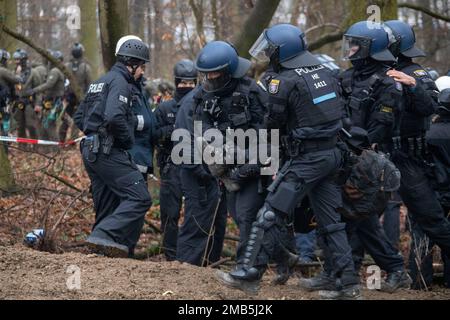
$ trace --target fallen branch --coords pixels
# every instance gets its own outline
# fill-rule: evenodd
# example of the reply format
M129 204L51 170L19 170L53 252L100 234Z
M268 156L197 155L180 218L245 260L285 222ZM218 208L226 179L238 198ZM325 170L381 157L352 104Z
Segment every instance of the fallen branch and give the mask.
M208 267L213 268L214 268L220 265L225 263L226 262L231 261L231 258L230 257L226 257L221 259L220 260L210 264Z
M64 179L58 176L53 174L46 171L43 172L43 173L48 176L51 177L67 186L81 193L83 191L75 186L71 183Z

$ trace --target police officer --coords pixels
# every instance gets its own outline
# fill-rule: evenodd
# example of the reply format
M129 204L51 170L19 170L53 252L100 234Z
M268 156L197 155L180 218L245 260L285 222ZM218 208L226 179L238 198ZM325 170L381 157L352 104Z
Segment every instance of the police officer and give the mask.
M41 123L42 129L41 138L48 140L57 140L58 138L56 131L56 121L63 110L63 104L62 100L64 93L64 89L65 77L61 70L51 64L48 76L45 82L29 90L24 90L23 95L27 96L29 95L42 94L42 109L36 106L35 111L40 112ZM59 51L54 51L50 50L52 57L62 62L63 60L63 54Z
M7 69L7 62L10 58L10 54L4 49L0 49L0 117L1 123L0 128L3 136L8 133L10 124L10 114L9 105L12 99L12 96L14 92L14 85L18 84L22 81L21 77L17 76L11 71Z
M35 105L39 105L41 102L41 95L32 93L31 94L30 89L41 84L42 84L42 79L37 71L30 66L28 60L28 54L24 49L19 49L14 52L13 57L16 62L16 74L20 76L23 80L23 83L16 86L16 92L17 98L14 104L14 116L17 126L17 136L26 138L27 136L33 139L38 138L39 130L39 120L35 110ZM29 135L26 134L28 130Z
M436 192L437 197L444 210L444 214L449 218L450 206L450 77L442 77L436 81L436 85L441 92L439 95L439 106L437 109L437 116L431 125L429 130L426 134L426 139L428 147L428 161L433 164L430 168L430 174L432 187ZM432 248L434 243L425 235L419 224L412 220L412 240L409 261L410 274L414 281L412 288L417 289L423 289L432 285L433 279L433 259ZM450 286L450 257L442 251L441 254L444 265L444 284L448 289ZM417 258L418 253L423 255ZM423 248L430 248L430 251ZM417 265L420 260L421 264Z
M219 130L225 139L227 129L240 130L255 130L255 132L263 127L263 117L265 110L263 103L266 93L262 91L255 81L245 75L250 67L250 61L239 57L235 49L228 43L221 41L214 41L207 44L200 53L196 62L196 66L203 78L202 91L197 93L194 97L202 111L202 126L204 132L212 128ZM249 164L250 158L249 152L251 144L256 145L258 141L248 141L245 146L236 146L248 155L245 164L235 165L222 165L212 164L217 168L221 166L221 170L211 170L221 174L216 178L220 178L227 188L235 202L234 209L236 220L240 233L240 237L236 257L238 266L243 264L244 254L251 228L259 209L264 203L264 191L260 175L260 168L258 164Z
M71 52L72 58L66 65L67 68L72 71L83 93L86 93L89 86L92 81L91 74L91 68L87 62L83 59L84 49L83 45L79 43L75 43L72 48ZM62 121L61 125L59 129L59 141L65 141L70 122L68 117L72 118L76 108L78 102L74 93L70 86L65 92L64 99L67 104L64 114L61 116ZM72 127L72 137L76 136L75 127Z
M179 229L176 256L177 260L200 266L204 266L219 260L222 251L225 233L227 212L225 195L218 182L211 174L204 163L195 163L195 152L199 151L193 146L194 136L194 119L198 119L201 114L194 97L196 93L202 90L201 84L185 96L177 113L175 127L177 132L184 131L186 138L180 142L176 143L176 147L183 146L182 156L184 160L174 159L175 147L172 152L172 161L180 166L180 176L182 192L184 197L184 221Z
M180 167L172 162L170 157L173 146L171 139L172 133L175 127L175 120L183 99L188 93L194 89L197 83L197 71L192 60L184 59L176 63L173 70L176 88L174 98L159 104L155 111L155 115L157 123L158 139L158 152L157 163L160 169L161 184L160 189L160 199L161 229L163 232L163 238L162 242L166 259L171 261L176 259L176 248L178 236L178 224L182 202L182 194L180 176Z
M86 136L81 145L81 151L85 167L91 180L92 192L96 214L96 220L91 234L86 241L93 250L109 256L118 257L125 257L131 253L139 238L145 215L151 204L151 199L144 179L127 151L133 147L135 141L134 132L137 125L132 110L132 94L131 87L136 81L135 76L141 74L140 70L149 59L149 49L147 45L138 39L119 39L117 54L117 61L110 71L92 84L90 86L86 96L74 116L74 121L78 127Z
M411 60L415 57L425 56L423 52L415 46L415 37L412 28L407 24L397 20L384 23L400 41L391 50L398 54L398 61L397 70L391 70L388 74L395 79L403 83L406 89L406 100L403 113L400 120L400 133L395 137L394 142L390 146L394 162L401 172L402 180L400 191L401 197L408 209L408 214L420 227L427 236L440 247L444 254L450 255L450 223L446 218L442 207L437 198L427 175L427 167L424 160L426 156L425 134L430 122L430 116L435 112L437 104L434 99L437 93L437 89L432 79L422 67Z
M341 81L346 101L347 111L353 126L365 129L368 133L369 142L372 147L385 145L391 143L392 139L399 131L399 122L403 98L403 87L385 74L396 59L388 49L389 43L389 36L381 24L362 21L351 26L347 31L344 37L343 48L343 60L350 60L353 66L341 75ZM362 248L368 251L378 265L388 274L381 287L382 291L393 292L399 288L408 288L411 281L404 268L403 258L388 239L381 225L377 214L372 214L368 217L360 221L348 221L348 230L356 263L360 268L363 255Z
M218 272L219 279L228 286L254 292L258 290L260 280L270 259L285 256L289 245L288 229L286 222L301 200L308 195L318 223L318 236L323 239L324 250L328 255L326 270L333 283L331 290L322 292L323 297L333 299L343 298L354 299L360 296L358 285L359 279L354 270L350 247L345 234L345 226L336 210L342 201L339 188L335 181L334 176L342 161L341 151L337 147L337 134L342 129L343 106L341 102L337 83L328 69L322 65L307 49L304 34L299 28L288 24L279 24L265 30L250 50L251 55L258 59L269 61L271 70L266 73L264 80L269 93L268 113L265 119L268 128L285 128L286 137L281 140L289 157L287 162L278 173L275 180L268 189L269 193L254 222L244 256L244 264L242 268L228 273Z

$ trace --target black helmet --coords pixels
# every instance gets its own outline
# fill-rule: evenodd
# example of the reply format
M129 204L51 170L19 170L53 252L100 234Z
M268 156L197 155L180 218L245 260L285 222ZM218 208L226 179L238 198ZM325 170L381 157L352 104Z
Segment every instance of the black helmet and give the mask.
M75 43L72 48L71 55L76 59L82 58L84 51L84 47L83 45L79 43Z
M51 51L51 55L56 59L62 61L64 60L64 57L61 51L57 50L53 51Z
M444 112L446 113L450 113L450 88L448 88L443 90L442 90L439 95L439 102L440 106L438 108L438 113Z
M18 49L14 52L13 57L13 59L18 60L27 60L28 58L28 54L26 50L22 49Z
M121 60L123 62L127 64L136 62L140 61L149 62L150 58L149 48L147 44L140 40L136 39L131 39L122 43L118 49L116 54Z
M9 52L3 49L0 49L0 64L5 65L7 61L8 60L10 59L10 55Z
M188 59L182 59L175 64L174 69L174 75L175 79L195 80L198 76L198 73L194 65L193 61L192 61Z

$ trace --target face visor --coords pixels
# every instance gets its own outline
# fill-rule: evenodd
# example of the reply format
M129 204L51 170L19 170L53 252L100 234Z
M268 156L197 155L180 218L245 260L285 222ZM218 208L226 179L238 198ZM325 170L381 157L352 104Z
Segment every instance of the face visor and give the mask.
M351 60L349 61L364 59L370 56L370 48L371 40L367 38L347 35L344 35L342 49L342 60L346 61Z
M215 92L219 91L224 88L231 82L232 78L231 74L230 74L224 69L217 71L206 72L202 72L201 71L200 76L202 83L203 90L206 92Z
M272 56L278 48L278 46L272 43L267 39L266 35L266 31L264 31L259 37L250 49L249 51L250 55L256 59L257 61L264 62L269 62Z

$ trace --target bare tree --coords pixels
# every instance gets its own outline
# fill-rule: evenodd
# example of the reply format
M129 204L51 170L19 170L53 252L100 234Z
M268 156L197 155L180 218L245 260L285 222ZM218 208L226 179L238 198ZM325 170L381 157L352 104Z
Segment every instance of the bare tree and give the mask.
M123 36L129 33L128 18L128 5L127 1L119 0L99 0L99 18L103 61L105 69L108 70L112 67L115 62L115 47L118 40Z
M0 0L0 19L4 19L4 24L10 28L15 30L17 26L17 0ZM5 34L0 34L0 38L1 48L5 48L9 51L15 50L17 46L17 42L14 38L10 37Z

